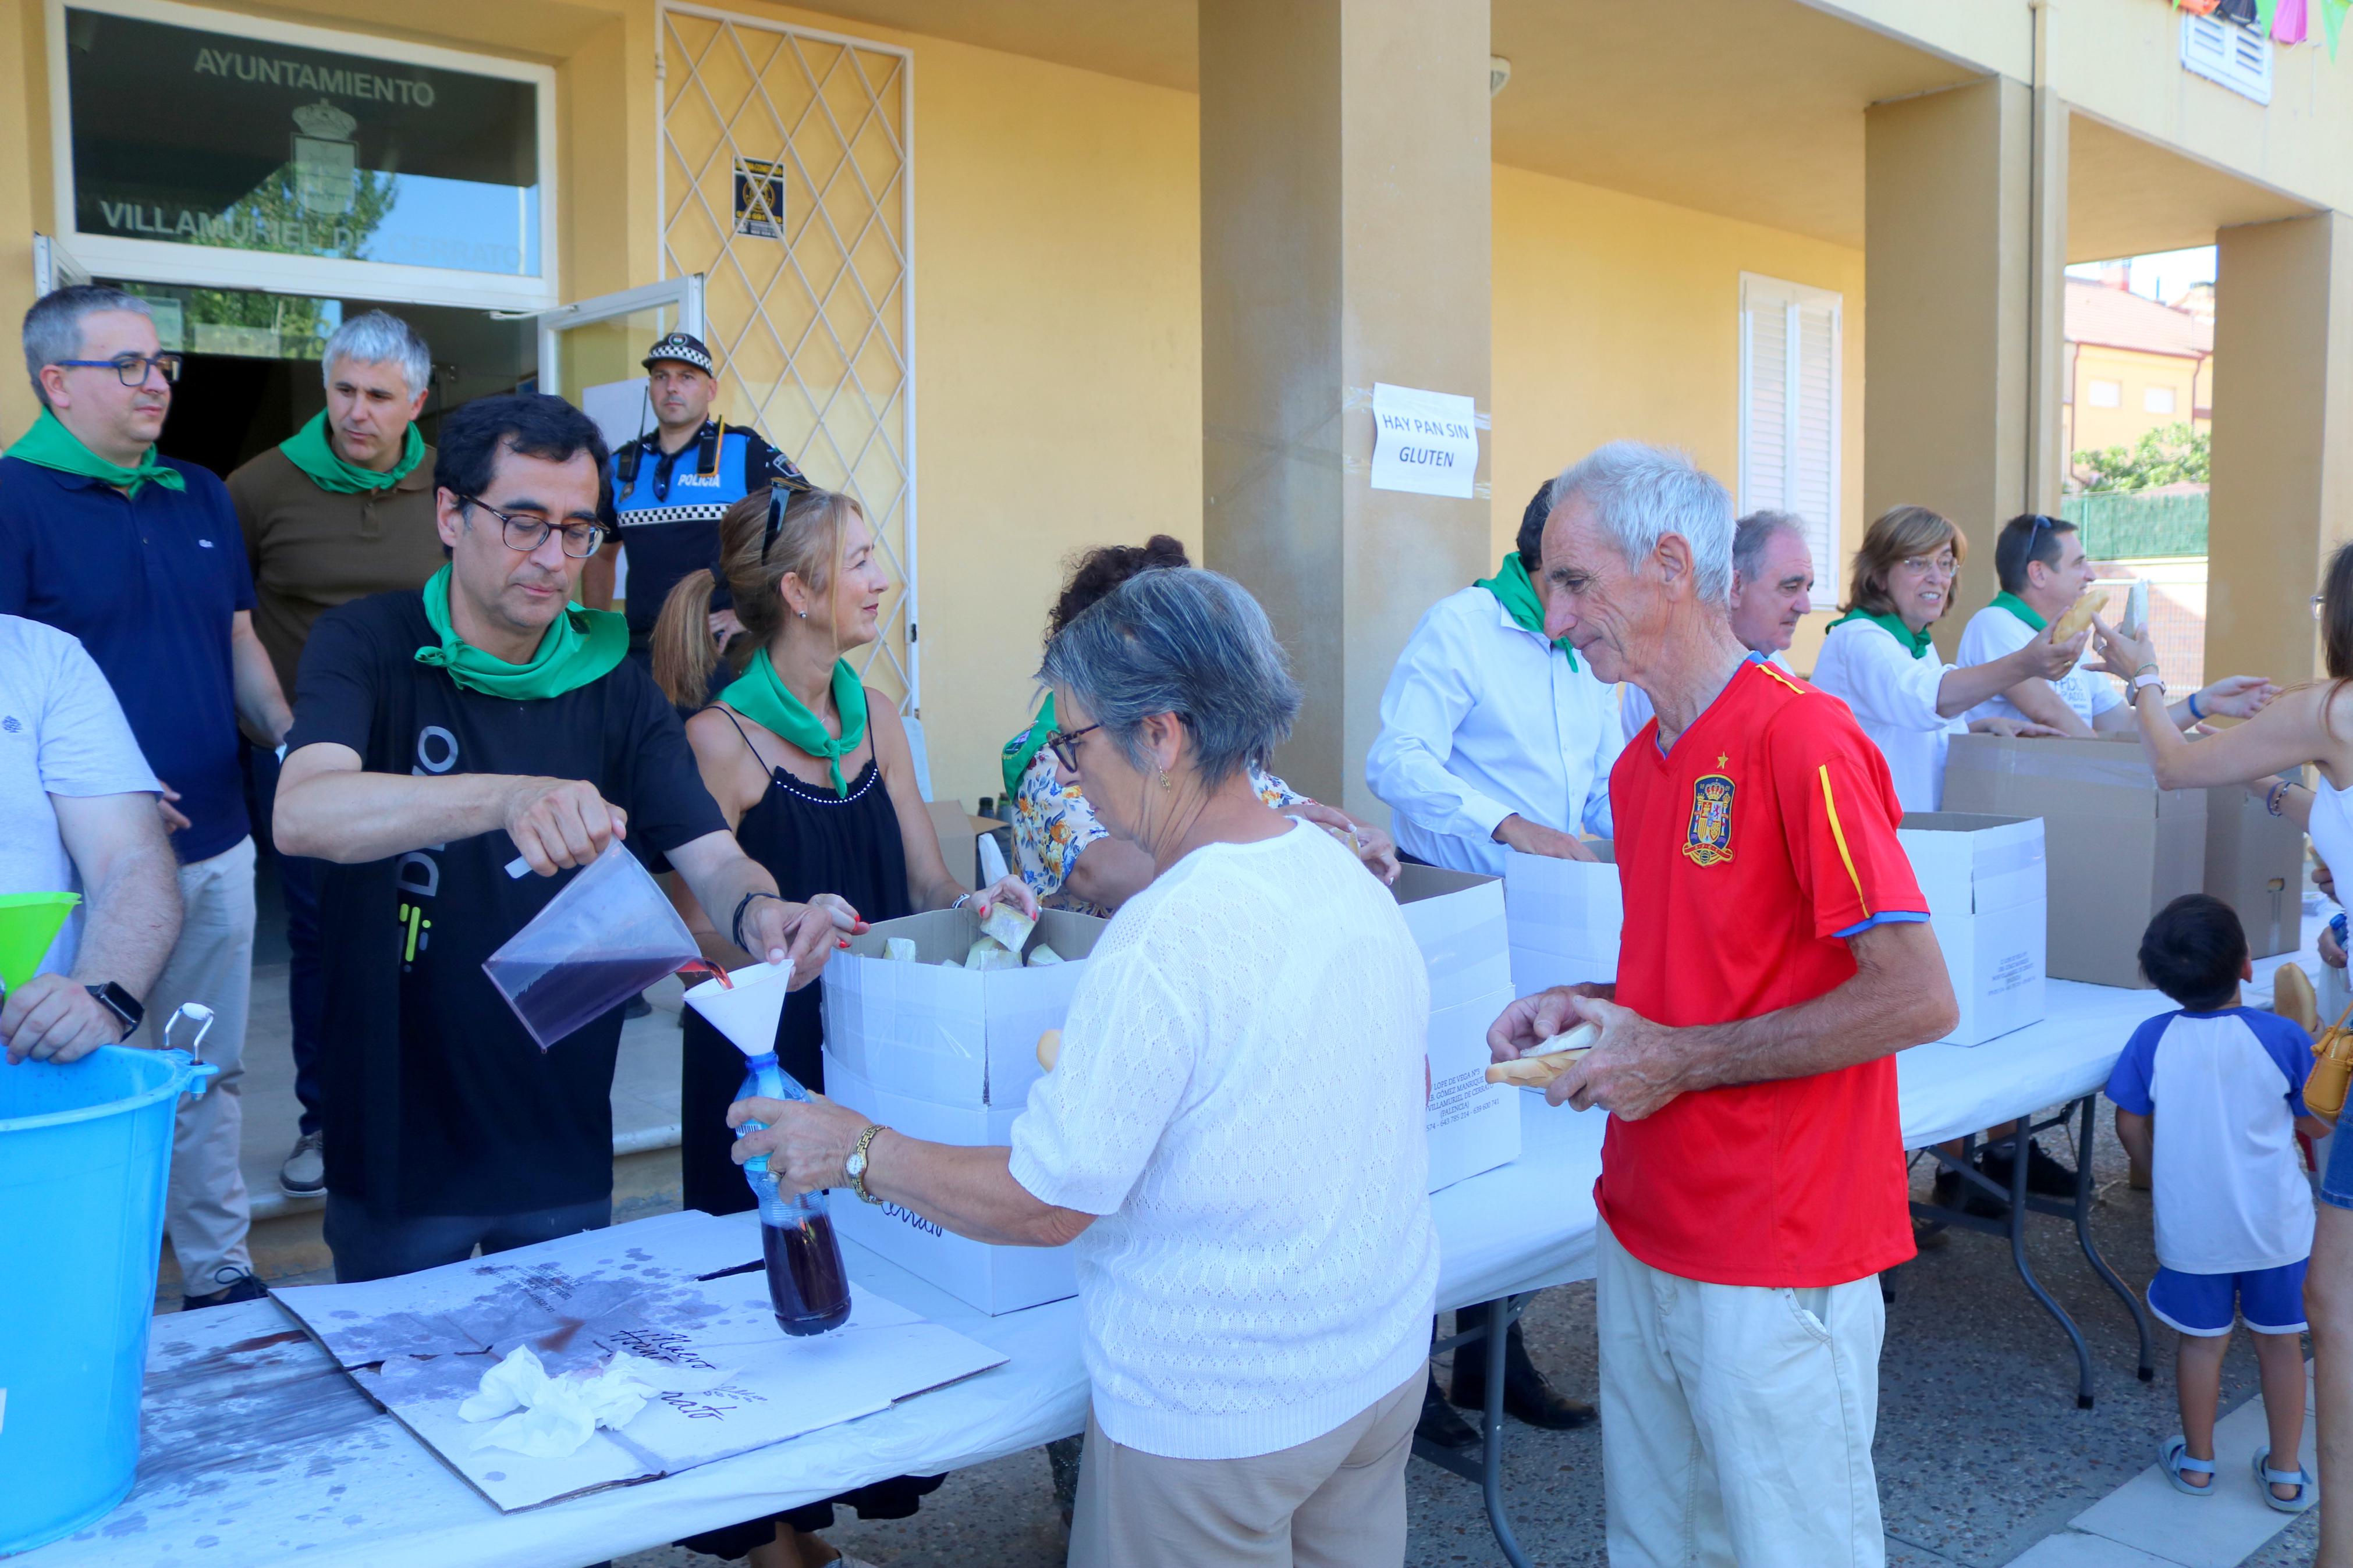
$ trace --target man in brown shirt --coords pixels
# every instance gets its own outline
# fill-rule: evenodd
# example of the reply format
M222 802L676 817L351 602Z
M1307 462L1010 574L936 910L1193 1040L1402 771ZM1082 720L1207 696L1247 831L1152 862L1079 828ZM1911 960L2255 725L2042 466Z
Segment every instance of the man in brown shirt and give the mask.
M327 342L322 360L327 407L288 440L251 459L229 476L227 485L241 522L257 596L252 624L286 693L293 693L301 653L315 619L325 611L364 595L420 587L443 563L432 482L434 454L414 425L429 390L431 364L427 345L406 323L380 310L347 320ZM291 1037L301 1117L298 1141L281 1168L279 1184L290 1196L324 1193L318 1057L323 999L317 922L318 870L311 860L280 855L278 862L289 923ZM257 752L257 784L264 805L275 793L277 758Z

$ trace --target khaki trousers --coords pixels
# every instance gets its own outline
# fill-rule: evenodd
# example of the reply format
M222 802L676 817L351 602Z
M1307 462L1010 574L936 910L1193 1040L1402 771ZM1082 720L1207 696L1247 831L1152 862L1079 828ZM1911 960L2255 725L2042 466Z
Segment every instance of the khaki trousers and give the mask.
M220 1069L201 1099L182 1098L177 1113L164 1223L189 1295L212 1294L250 1269L248 1200L240 1168L242 1055L247 1033L256 920L254 884L256 848L250 837L209 859L182 866L178 874L185 911L180 936L152 993L145 998L146 1018L135 1044L161 1049L165 1025L182 1003L195 1002L212 1008L215 1016L200 1055ZM185 1025L173 1042L185 1049L195 1037Z
M1650 1268L1622 1248L1604 1222L1599 1226L1597 1297L1609 1563L1621 1568L1884 1568L1884 1540L1872 1458L1884 1309L1876 1276L1830 1288L1799 1289L1726 1286L1693 1281Z
M1069 1554L1069 1568L1402 1568L1407 1542L1405 1469L1427 1373L1419 1366L1406 1383L1332 1432L1286 1449L1248 1458L1211 1460L1169 1458L1123 1447L1106 1438L1090 1410Z

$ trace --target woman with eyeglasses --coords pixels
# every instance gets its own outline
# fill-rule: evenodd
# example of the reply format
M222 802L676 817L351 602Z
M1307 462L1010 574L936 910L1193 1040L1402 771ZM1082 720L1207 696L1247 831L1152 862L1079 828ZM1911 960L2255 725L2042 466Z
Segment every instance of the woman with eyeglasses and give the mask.
M2126 680L2141 739L2159 786L2169 789L2242 785L2262 797L2270 810L2306 828L2317 859L2335 868L2353 864L2353 544L2333 552L2313 601L2326 679L2288 688L2247 721L2193 741L2172 721L2153 637L2099 628L2105 670ZM2327 1166L2319 1182L2316 1227L2305 1284L2305 1306L2314 1351L2314 1384L2319 1431L2319 1542L2316 1563L2353 1563L2353 1136L2332 1138ZM2304 783L2307 765L2317 772L2316 784Z
M1144 571L1061 627L1042 662L1081 786L1106 830L1146 857L1157 874L1113 918L1075 984L1057 1065L1034 1086L1005 1146L960 1148L912 1138L830 1102L744 1101L730 1114L765 1124L736 1144L798 1190L844 1184L845 1162L861 1149L867 1190L948 1230L998 1245L1073 1247L1091 1405L1069 1562L1072 1568L1174 1568L1275 1562L1399 1568L1407 1549L1406 1467L1423 1384L1439 1253L1426 1194L1426 969L1397 903L1333 837L1267 806L1249 775L1290 732L1301 695L1264 612L1238 584L1207 571Z
M1034 916L1037 902L1015 876L972 894L950 874L919 789L906 731L892 700L865 689L844 655L877 639L881 602L890 586L863 510L845 494L760 489L732 506L720 521L720 557L750 656L741 674L685 726L704 783L744 851L795 900L833 894L870 921L964 904L1008 900ZM690 1008L684 1018L681 1157L683 1206L720 1215L752 1208L752 1194L731 1156L726 1114L745 1071L738 1049ZM834 1501L849 1501L864 1518L906 1518L939 1479L900 1478L786 1513L689 1541L694 1551L793 1568L837 1560L814 1532L831 1525ZM651 638L656 679L674 703L702 703L720 655L708 627L713 574L701 569L681 579L666 598ZM787 998L773 1045L782 1067L808 1089L822 1091L820 979ZM733 968L750 961L725 938L730 910L703 910L682 888L678 903L708 958Z
M1999 718L1963 722L1967 710L2028 679L2057 679L2072 668L2088 639L2088 632L2054 646L2048 628L2012 653L1969 668L1947 664L1936 656L1928 628L1947 612L1968 539L1948 519L1925 506L1899 505L1873 521L1852 563L1849 604L1828 633L1810 679L1814 687L1843 700L1887 760L1900 805L1907 811L1938 810L1949 734L1970 730L2013 735L2056 735L2047 726Z
M1056 906L1107 917L1153 879L1151 859L1136 846L1108 835L1066 766L1059 768L1052 741L1058 732L1054 700L1050 692L1032 723L1006 744L1002 770L1019 873L1036 899ZM1079 555L1048 617L1048 641L1087 609L1142 572L1190 565L1183 542L1162 533L1137 546L1109 544ZM1385 831L1300 795L1260 764L1252 763L1248 775L1264 805L1311 822L1351 844L1366 868L1385 882L1395 882L1399 867L1394 842Z

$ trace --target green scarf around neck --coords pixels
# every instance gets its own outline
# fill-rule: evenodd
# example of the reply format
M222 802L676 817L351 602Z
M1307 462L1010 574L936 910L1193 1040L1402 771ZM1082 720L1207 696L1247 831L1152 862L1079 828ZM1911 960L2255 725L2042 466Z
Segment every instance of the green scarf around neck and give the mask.
M1516 550L1507 552L1494 577L1476 580L1472 585L1488 590L1519 626L1541 637L1545 637L1545 610L1543 603ZM1569 639L1566 637L1551 640L1565 654L1571 670L1578 668L1577 658Z
M2039 634L2048 626L2047 619L2020 598L2007 591L2001 591L1990 602L1990 607L2007 610Z
M839 739L829 734L821 721L778 677L765 647L754 655L744 674L720 692L719 700L756 721L801 752L828 761L830 783L839 797L849 794L839 760L858 748L866 735L868 714L866 696L859 676L845 660L836 659L831 677L831 691L842 728Z
M1893 613L1881 614L1865 611L1858 606L1849 610L1831 625L1831 631L1851 621L1868 621L1886 631L1916 659L1929 657L1933 647L1932 637L1926 627L1915 632L1900 616Z
M1018 795L1021 781L1037 754L1044 749L1058 725L1053 695L1050 689L1029 728L1007 743L1002 752L1002 768L1008 800Z
M516 665L483 651L462 640L455 631L449 610L450 566L445 564L425 585L422 596L427 621L440 638L439 645L418 647L414 658L417 663L444 669L457 687L511 700L538 700L563 695L597 680L616 668L627 656L628 637L626 617L618 613L587 610L574 603L549 626L532 661Z
M343 495L390 489L418 466L426 446L414 422L407 426L402 456L391 469L380 472L351 463L334 450L324 410L279 446L280 452L324 490Z
M184 474L162 462L152 445L136 465L128 467L113 463L95 454L45 406L33 426L4 455L58 471L95 479L123 489L134 499L142 487L150 481L166 489L184 492L187 485Z

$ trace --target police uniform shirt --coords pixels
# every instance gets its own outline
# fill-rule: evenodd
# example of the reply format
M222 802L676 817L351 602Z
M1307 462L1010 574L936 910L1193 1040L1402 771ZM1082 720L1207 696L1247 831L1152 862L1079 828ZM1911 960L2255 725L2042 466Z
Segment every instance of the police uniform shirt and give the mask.
M807 483L790 459L751 429L712 419L678 453L664 453L655 431L616 451L612 460L612 490L621 542L628 548L628 574L625 609L634 647L644 647L670 589L694 570L719 567L719 521L734 502L777 481L801 487ZM732 602L722 576L713 592L712 608L728 608Z

